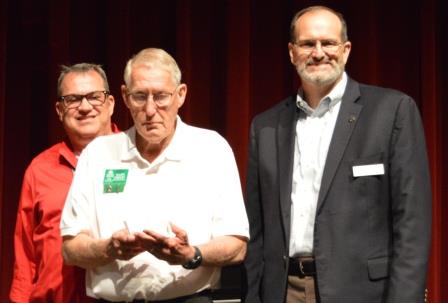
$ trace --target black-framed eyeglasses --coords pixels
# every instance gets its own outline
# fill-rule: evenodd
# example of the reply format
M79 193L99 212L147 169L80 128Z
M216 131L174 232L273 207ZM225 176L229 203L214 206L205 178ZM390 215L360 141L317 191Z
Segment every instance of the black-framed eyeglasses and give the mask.
M152 98L153 101L157 108L163 108L169 106L171 102L172 98L172 97L175 93L177 89L177 86L173 92L157 92L152 94L150 93L136 91L138 92L128 92L127 95L130 99L130 100L134 105L138 107L142 107L146 105L148 101Z
M319 45L323 52L328 53L335 53L339 50L340 46L344 44L345 43L334 40L329 39L325 39L321 40L305 40L292 43L299 48L300 53L309 54L315 50Z
M88 101L90 105L95 106L99 106L103 104L110 93L107 91L94 91L87 94L82 95L78 94L72 94L61 96L59 99L65 107L69 109L73 108L77 108L81 105L82 101L84 98Z

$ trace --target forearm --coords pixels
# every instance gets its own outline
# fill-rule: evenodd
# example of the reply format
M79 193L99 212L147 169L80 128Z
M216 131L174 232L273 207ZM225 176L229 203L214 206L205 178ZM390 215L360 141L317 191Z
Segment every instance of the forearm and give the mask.
M20 277L20 273L15 268L13 278L9 294L9 298L12 303L25 303L29 302L30 294L32 290L33 284L32 280L27 277L26 278Z
M198 246L201 251L203 257L202 266L218 266L220 267L240 263L243 261L246 254L246 250L247 246L246 239L241 237L235 236L222 236L216 238L205 244Z
M39 259L35 252L35 246L33 240L33 231L34 223L32 213L32 207L28 206L34 204L33 200L31 196L30 189L27 182L25 180L22 190L19 206L14 237L14 254L15 256L13 277L10 290L10 301L16 303L24 303L29 302L30 294L33 288L35 277L39 275L36 273L36 263Z
M390 268L390 280L386 302L390 303L401 302L422 302L424 297L424 291L426 283L426 274L431 235L431 190L429 169L425 147L424 132L415 102L403 102L397 113L396 123L393 134L391 158L389 168L391 179L391 201L393 240L393 256Z
M263 230L262 226L263 222L263 218L261 208L259 182L261 178L259 174L259 161L258 157L259 153L258 149L259 145L257 141L258 137L255 128L255 121L251 123L250 136L250 141L248 165L246 181L246 210L249 222L250 238L248 245L248 249L246 257L244 261L244 266L246 273L246 291L244 295L244 302L251 303L257 303L261 302L260 295L260 284L263 268Z
M30 294L33 288L33 278L35 275L35 264L28 260L16 257L14 268L14 272L9 295L11 302L16 303L24 303L29 302Z
M82 232L73 237L64 237L63 248L62 247L64 260L68 265L75 265L87 269L89 269L105 265L106 265L115 259L107 252L110 245L110 239L95 239L88 235L88 233Z

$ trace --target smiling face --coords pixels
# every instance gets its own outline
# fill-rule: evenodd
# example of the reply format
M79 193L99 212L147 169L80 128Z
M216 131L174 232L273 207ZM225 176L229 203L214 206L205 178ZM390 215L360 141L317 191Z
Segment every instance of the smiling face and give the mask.
M341 77L350 52L351 46L350 41L343 41L341 36L342 24L338 17L334 14L326 10L310 11L299 17L295 23L294 34L294 41L289 43L288 47L291 61L295 67L304 85L311 84L317 86L321 86L334 85ZM338 47L334 47L337 43Z
M169 70L156 66L151 67L144 65L138 65L133 67L130 77L129 86L122 85L122 96L132 116L136 130L136 139L137 147L141 154L151 161L155 158L167 147L173 136L175 131L177 114L185 99L187 88L185 84L181 84L177 86ZM160 96L165 96L164 106L157 105L154 101L154 95L158 101ZM142 96L147 96L144 101Z
M93 139L100 135L111 134L111 117L113 113L114 105L114 98L110 95L106 95L104 104L92 106L84 97L79 106L74 108L68 108L61 102L56 102L56 111L73 146L84 146ZM62 96L73 95L85 95L97 91L106 91L102 77L96 72L92 70L87 72L71 72L65 75L60 86L60 91Z

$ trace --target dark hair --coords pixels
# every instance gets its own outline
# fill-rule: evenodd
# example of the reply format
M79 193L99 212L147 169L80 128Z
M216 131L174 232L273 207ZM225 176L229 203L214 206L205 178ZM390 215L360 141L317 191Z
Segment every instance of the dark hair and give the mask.
M67 74L72 73L86 73L90 71L94 71L98 73L101 77L103 79L104 85L104 89L109 92L109 86L106 74L101 65L88 63L77 63L79 64L71 65L72 66L61 65L61 70L58 78L57 87L57 93L60 97L62 93L61 89L61 85L64 78Z

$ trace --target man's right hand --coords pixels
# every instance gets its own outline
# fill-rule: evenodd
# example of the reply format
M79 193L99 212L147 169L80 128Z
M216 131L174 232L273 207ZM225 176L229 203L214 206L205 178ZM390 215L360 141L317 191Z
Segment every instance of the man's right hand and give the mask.
M107 250L107 255L114 259L128 260L146 250L140 247L139 243L134 235L129 233L125 228L116 232L112 235L108 244L106 248Z
M111 238L105 239L97 239L93 238L89 231L82 231L75 236L67 236L63 237L63 256L66 264L78 266L87 269L103 266L118 259L119 260L128 260L144 251L140 246L134 235L129 233L125 228L112 234Z

